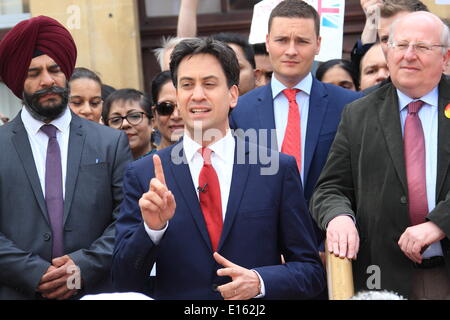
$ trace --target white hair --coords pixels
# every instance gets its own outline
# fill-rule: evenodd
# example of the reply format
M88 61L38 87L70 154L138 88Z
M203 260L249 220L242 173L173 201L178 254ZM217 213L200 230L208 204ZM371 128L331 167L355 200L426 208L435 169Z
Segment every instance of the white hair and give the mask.
M404 297L394 292L383 290L381 291L363 291L359 292L355 295L348 300L406 300Z
M434 14L430 12L422 11L417 11L409 14L415 15L419 13L425 13L434 17L440 22L442 26L440 43L443 47L441 49L443 55L447 54L448 50L450 47L450 32L449 28L439 17ZM390 27L388 43L392 43L393 41L395 31L398 23L402 20L408 16L405 16L395 20L394 21Z
M171 49L175 47L177 44L186 39L191 39L187 37L175 37L171 36L165 37L163 35L161 42L161 47L153 50L154 53L160 66L161 70L163 70L164 66L164 55L166 51Z

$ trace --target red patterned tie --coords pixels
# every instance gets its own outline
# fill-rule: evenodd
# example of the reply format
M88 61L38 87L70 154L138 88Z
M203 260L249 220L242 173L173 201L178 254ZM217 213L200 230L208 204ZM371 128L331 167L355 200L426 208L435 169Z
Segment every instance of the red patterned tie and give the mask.
M211 163L211 156L212 150L207 148L203 148L199 151L204 159L204 163L199 176L199 196L201 209L206 223L206 225L211 242L213 251L217 251L218 246L222 230L223 223L222 212L221 195L219 182L217 174Z
M406 118L404 130L404 149L406 169L409 202L409 206L408 206L411 225L415 225L425 222L425 218L428 212L428 208L426 188L426 175L425 142L422 125L418 113L424 102L420 101L411 102L408 106L408 114Z
M301 90L297 89L286 89L282 92L287 98L289 102L289 106L288 121L282 145L281 152L294 156L296 159L299 171L301 171L301 140L300 117L299 108L296 99L296 94Z

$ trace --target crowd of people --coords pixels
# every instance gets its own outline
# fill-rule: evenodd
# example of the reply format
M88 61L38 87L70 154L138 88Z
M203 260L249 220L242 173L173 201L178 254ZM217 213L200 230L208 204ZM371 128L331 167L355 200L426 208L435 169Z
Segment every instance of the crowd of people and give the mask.
M177 38L164 38L162 47L154 51L162 70L153 79L148 94L132 88L115 89L105 84L95 72L76 65L77 47L69 31L52 17L40 16L25 20L8 32L0 43L0 76L7 86L24 104L19 114L11 120L1 115L0 147L0 299L78 299L100 293L135 292L157 299L328 299L324 251L353 261L355 291L388 290L408 299L450 299L450 143L450 81L446 75L450 56L450 27L419 0L360 0L367 19L364 31L352 50L351 60L335 59L321 63L314 75L311 70L321 46L320 17L312 6L301 0L283 0L270 13L266 43L250 45L243 35L222 33L203 38L196 35L197 0L182 1ZM378 266L381 272L377 287L369 284L369 267Z

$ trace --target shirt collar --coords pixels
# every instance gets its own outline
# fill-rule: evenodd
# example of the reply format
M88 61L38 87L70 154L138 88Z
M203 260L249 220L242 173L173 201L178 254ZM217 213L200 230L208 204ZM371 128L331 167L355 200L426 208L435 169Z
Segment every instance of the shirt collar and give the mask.
M418 99L413 99L408 96L402 92L398 89L396 89L398 95L399 103L399 107L400 111L407 107L410 102L414 101L421 100L426 104L436 107L438 106L438 86L436 86L436 87L425 95Z
M227 130L226 135L212 144L207 147L215 153L216 157L217 156L222 160L226 162L234 162L234 155L235 141L231 133L231 130ZM189 163L193 161L195 154L201 155L197 152L203 147L195 141L186 133L183 138L183 146L184 152ZM231 149L234 152L230 152Z
M29 112L25 106L22 107L21 117L24 125L27 131L31 133L37 134L41 128L45 123L32 117L32 116ZM70 124L72 117L71 113L68 107L66 107L62 114L62 115L50 122L50 124L53 124L59 131L64 133L69 131Z
M308 95L310 95L312 86L313 79L311 73L307 73L309 74L298 83L292 88L300 89L300 90ZM284 89L288 88L278 80L275 75L272 76L271 83L272 93L274 100Z

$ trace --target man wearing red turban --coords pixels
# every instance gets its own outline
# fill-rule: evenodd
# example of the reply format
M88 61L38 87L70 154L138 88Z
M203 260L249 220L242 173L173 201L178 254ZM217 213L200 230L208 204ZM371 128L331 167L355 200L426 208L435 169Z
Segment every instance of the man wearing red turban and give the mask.
M125 167L131 158L127 137L124 133L78 117L68 109L68 81L75 66L77 51L75 43L68 30L54 19L42 15L19 23L0 41L0 76L13 93L23 101L24 107L15 118L0 128L0 299L68 299L91 293L111 291L110 268L114 242L114 221L122 196L121 185Z

